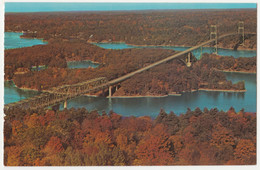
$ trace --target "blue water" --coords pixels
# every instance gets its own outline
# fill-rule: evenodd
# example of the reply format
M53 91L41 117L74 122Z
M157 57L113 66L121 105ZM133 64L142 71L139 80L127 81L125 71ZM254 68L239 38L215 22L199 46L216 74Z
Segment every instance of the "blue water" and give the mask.
M67 63L68 68L74 69L81 68L86 68L93 67L91 68L96 68L100 65L97 63L95 63L91 61L87 60L88 61L71 61Z
M72 2L74 3L48 2L11 2L5 2L5 12L40 12L63 11L104 11L127 10L149 10L178 9L226 9L247 8L256 8L256 3L78 3Z
M16 87L12 81L5 81L4 84L4 104L12 103L15 102L19 101L23 99L29 98L34 96L40 94L38 91L30 90L23 90L19 88Z
M40 45L47 44L47 42L45 42L39 39L20 38L21 35L23 35L23 33L9 32L5 32L4 35L4 48L7 49L19 48L32 46L35 45Z
M137 48L155 48L172 49L178 51L183 51L188 49L191 47L185 47L167 46L138 46L130 45L123 43L93 43L93 44L106 49L118 49ZM256 56L256 51L254 50L241 50L233 51L235 50L224 49L218 48L218 54L222 56L232 56L236 58L241 57L252 57ZM203 53L208 53L210 54L215 52L213 47L203 47L201 52L201 50L201 48L197 49L191 52L195 55L196 58L200 58L202 52Z

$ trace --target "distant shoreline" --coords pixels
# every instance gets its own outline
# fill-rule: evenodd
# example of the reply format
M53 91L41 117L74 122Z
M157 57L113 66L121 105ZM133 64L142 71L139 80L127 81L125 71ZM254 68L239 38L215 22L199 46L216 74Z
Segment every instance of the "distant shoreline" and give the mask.
M179 45L166 45L168 44L164 45L143 45L129 44L123 41L112 41L104 40L100 42L88 40L86 41L91 44L97 43L96 44L100 43L107 44L123 44L131 46L142 47L165 47L163 46L168 47L178 47L191 48L191 46ZM43 38L28 37L24 34L28 32L11 31L9 30L5 32L9 32L22 33L22 36L21 34L20 38L31 39L38 39L44 42L48 42L47 43L49 42ZM255 51L258 49L251 49L245 48L247 49L237 49L236 51ZM230 50L234 50L235 51L233 48L228 48L220 47L220 49ZM39 44L42 45L47 45L45 44ZM210 46L204 46L207 47L212 47ZM102 48L101 46L100 48ZM178 51L177 49L176 51Z
M239 71L225 70L217 70L220 71L227 73L236 73L249 74L256 74L255 70L254 72L250 71Z
M191 46L179 45L143 45L129 44L123 41L110 41L104 40L100 42L88 40L87 42L91 44L95 44L93 45L98 44L123 44L131 46L142 47L147 47L145 46L150 47L176 47L191 48ZM237 49L236 51L256 51L258 49ZM226 48L220 47L220 49L231 50L235 51L233 48ZM207 47L211 47L209 46L204 46ZM101 46L100 48L102 48ZM177 49L176 51L178 51Z

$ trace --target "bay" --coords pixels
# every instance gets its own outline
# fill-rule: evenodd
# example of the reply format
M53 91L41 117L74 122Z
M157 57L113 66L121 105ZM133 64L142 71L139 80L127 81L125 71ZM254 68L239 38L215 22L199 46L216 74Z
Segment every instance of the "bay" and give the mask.
M40 92L33 90L28 90L17 88L13 82L11 81L5 81L4 84L4 104L6 104L20 101L21 100L29 98L34 96L40 94Z
M5 32L4 35L4 49L12 49L17 48L28 47L36 45L43 45L48 43L43 41L44 40L38 39L24 38L20 38L21 35L23 35L23 33L15 32Z

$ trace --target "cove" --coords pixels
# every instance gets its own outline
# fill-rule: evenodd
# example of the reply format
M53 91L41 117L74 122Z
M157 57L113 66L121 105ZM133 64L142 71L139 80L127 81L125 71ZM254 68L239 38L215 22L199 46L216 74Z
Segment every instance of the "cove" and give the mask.
M87 68L91 67L93 68L97 68L100 64L93 62L89 60L84 60L86 61L71 61L67 62L67 64L68 68L72 69L83 68Z
M4 104L6 104L20 101L21 100L29 98L34 96L40 94L40 92L33 90L27 90L21 89L15 86L15 84L11 81L5 81L4 84Z
M130 45L123 43L91 43L102 48L107 49L119 49L138 48L154 48L171 49L177 51L183 51L188 49L191 47L187 47L169 46L142 46ZM255 57L256 55L256 51L254 50L234 50L218 48L218 55L223 56L232 56L236 58L241 57ZM211 47L203 47L202 49L202 53L208 53L210 54L215 52L213 48ZM200 48L193 51L192 50L193 56L194 54L196 58L200 58L201 54L201 50Z
M17 48L28 47L36 45L43 45L48 43L43 41L44 40L39 39L23 38L19 37L24 34L23 33L15 32L5 32L4 35L4 49L12 49Z

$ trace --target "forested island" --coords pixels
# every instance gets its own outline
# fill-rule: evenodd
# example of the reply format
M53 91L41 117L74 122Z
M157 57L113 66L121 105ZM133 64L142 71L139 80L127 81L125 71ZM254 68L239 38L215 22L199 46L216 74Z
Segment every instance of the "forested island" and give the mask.
M217 108L209 110L205 108L202 112L198 107L193 111L189 109L185 113L178 116L172 112L167 114L163 109L154 120L150 116L138 117L124 117L111 111L107 115L104 111L101 116L97 111L89 111L84 108L80 109L66 109L62 111L42 110L35 112L28 110L15 110L5 117L4 128L4 164L8 166L74 166L107 165L115 165L119 166L124 165L256 165L256 113L248 113L243 110L237 112L231 107L228 112L218 111Z

